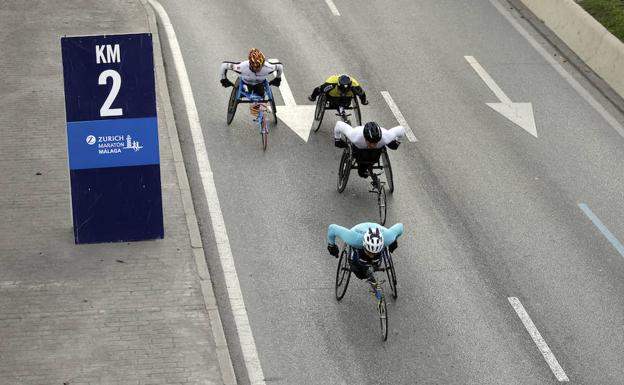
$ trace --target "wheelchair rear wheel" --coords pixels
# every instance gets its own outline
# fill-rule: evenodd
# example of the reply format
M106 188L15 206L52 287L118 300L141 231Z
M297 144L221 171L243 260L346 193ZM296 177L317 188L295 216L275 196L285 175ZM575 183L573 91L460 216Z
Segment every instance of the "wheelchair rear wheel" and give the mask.
M344 296L346 292L350 279L350 274L351 274L349 262L349 254L348 250L349 248L345 246L341 252L339 260L336 274L335 289L335 295L337 300L340 301Z
M362 125L362 121L361 114L360 106L356 96L354 96L353 99L353 109L355 114L356 126L358 126Z
M387 155L387 151L384 147L384 149L381 156L381 161L385 176L388 187L389 193L393 193L394 189L393 176L392 169L388 154Z
M241 78L237 79L233 87L229 100L228 104L227 117L227 125L230 125L234 117L236 112L237 106L239 103L236 97L238 92L240 81L240 79Z
M391 254L390 254L389 250L385 250L383 258L384 264L385 269L388 277L388 282L390 286L392 296L395 300L398 296L396 274Z
M349 177L351 170L351 152L349 147L344 149L341 159L339 167L337 188L339 193L342 193L346 187Z
M313 132L317 132L320 127L324 115L326 104L326 95L323 93L320 94L317 100L315 111L314 120L312 126Z
M278 123L277 112L277 111L275 103L273 96L272 96L270 100L271 110L273 117L273 123L276 124Z

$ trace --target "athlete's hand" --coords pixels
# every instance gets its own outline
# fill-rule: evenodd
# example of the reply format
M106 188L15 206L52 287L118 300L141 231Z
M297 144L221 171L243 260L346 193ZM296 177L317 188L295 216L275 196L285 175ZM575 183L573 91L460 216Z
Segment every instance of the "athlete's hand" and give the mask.
M388 246L388 248L391 253L398 248L398 245L396 240Z
M227 78L222 78L220 82L222 86L226 88L229 87L233 86L233 83Z
M366 99L362 100L361 99L361 104L364 105L368 105L369 103L370 102Z
M335 139L335 147L341 148L345 148L347 147L347 143L344 140L340 139Z
M328 244L327 248L330 255L332 255L337 258L338 258L339 254L339 249L337 246L337 245Z
M270 85L274 86L279 87L281 83L281 77L277 77L273 79L269 82L269 86Z

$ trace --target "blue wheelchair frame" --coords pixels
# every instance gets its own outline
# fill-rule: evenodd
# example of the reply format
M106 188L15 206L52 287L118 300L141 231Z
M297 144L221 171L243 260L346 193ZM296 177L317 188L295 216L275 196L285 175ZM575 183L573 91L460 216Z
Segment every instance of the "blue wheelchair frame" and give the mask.
M265 97L263 98L257 95L252 92L246 92L244 89L245 83L241 80L237 83L239 83L236 96L236 101L239 103L247 103L268 102L273 100L273 96L271 88L266 78L263 82L263 84L265 91Z

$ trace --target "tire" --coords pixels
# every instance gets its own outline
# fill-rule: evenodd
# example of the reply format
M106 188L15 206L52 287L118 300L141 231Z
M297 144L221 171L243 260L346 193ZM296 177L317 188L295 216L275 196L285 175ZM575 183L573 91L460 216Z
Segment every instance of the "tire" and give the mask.
M239 103L236 97L239 88L240 82L240 78L238 78L235 83L232 90L229 100L228 104L227 117L227 125L230 125L234 117Z
M358 126L362 125L362 121L361 114L360 106L356 96L354 96L353 99L353 108L355 116L356 124L356 126Z
M392 169L388 154L387 155L387 151L384 147L384 149L381 156L381 160L384 171L389 192L392 193L394 192L394 188L393 177Z
M337 300L340 301L344 296L346 292L350 279L351 272L349 262L349 248L345 246L341 252L339 260L336 274L335 289L335 295Z
M268 128L268 124L265 113L263 113L261 119L261 124L260 122L261 127L260 134L261 132L261 137L263 149L265 152L268 144L268 132L269 134Z
M380 322L381 335L384 342L387 340L388 332L388 323L387 308L386 304L385 297L382 296L381 300L379 300L377 305Z
M315 111L314 119L312 124L312 128L314 132L318 131L321 125L325 110L326 104L326 95L323 93L320 94L317 100Z
M273 96L270 100L271 109L273 117L273 122L276 126L278 122L276 105L275 104L275 103Z
M349 177L351 170L351 152L349 147L344 149L339 166L337 188L339 193L342 193L346 187Z
M390 286L392 297L396 300L398 296L396 275L395 271L392 256L387 249L384 253L384 265L388 278L388 282Z
M387 203L386 198L385 187L382 185L380 188L378 195L378 207L379 211L380 223L383 227L385 225L387 212Z

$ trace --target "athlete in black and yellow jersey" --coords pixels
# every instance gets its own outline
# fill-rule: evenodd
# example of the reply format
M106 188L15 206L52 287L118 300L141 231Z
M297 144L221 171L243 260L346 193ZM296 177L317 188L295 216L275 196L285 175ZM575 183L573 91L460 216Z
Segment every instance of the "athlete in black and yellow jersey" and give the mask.
M349 107L351 103L351 99L355 96L359 96L361 104L365 105L369 104L364 91L356 79L345 74L340 75L333 75L326 79L324 83L314 89L312 93L308 98L311 101L315 101L317 96L322 93L325 93L330 103L330 109L338 108L338 106Z

